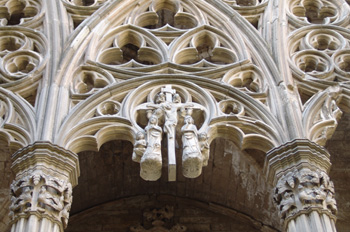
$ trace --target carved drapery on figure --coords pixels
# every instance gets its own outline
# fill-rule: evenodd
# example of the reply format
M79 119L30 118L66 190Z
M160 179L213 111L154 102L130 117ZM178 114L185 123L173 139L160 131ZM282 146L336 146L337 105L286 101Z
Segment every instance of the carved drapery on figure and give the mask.
M203 154L202 156L200 145L198 141L198 135L197 128L194 124L193 118L188 114L185 118L185 125L181 128L183 149L182 164L183 173L185 177L193 178L197 177L201 174L203 163Z
M179 123L180 118L184 118L184 124L181 129L183 149L182 165L183 173L185 177L193 178L197 177L201 174L203 163L207 165L209 154L209 145L207 135L204 131L199 136L194 120L191 116L194 108L202 109L195 103L190 102L182 103L180 95L169 84L156 95L155 104L151 103L146 103L144 108L140 107L147 112L148 124L143 131L138 132L134 146L133 159L136 162L140 162L141 169L140 174L143 179L153 181L161 178L162 160L161 148L162 136L162 132L167 133L168 170L169 175L168 179L173 182L176 178L176 151L175 147L176 141L176 129ZM161 120L163 123L163 130L158 124Z
M159 179L161 175L162 161L161 148L162 130L160 126L158 126L158 118L154 115L152 115L149 120L149 122L145 129L147 136L147 146L145 151L141 159L141 169L140 173L141 177L147 180L155 180Z

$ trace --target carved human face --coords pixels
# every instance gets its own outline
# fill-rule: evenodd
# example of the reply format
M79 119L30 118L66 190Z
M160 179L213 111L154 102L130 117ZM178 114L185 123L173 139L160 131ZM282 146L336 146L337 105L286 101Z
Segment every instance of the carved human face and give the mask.
M193 118L189 116L185 118L185 123L189 124L193 124Z
M156 124L157 122L157 118L153 116L150 118L150 124Z

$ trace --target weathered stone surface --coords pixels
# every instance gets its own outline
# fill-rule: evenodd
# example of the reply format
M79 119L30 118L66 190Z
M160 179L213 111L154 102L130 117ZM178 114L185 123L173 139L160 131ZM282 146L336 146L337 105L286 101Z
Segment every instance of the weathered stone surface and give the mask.
M338 203L338 208L337 221L336 226L338 231L347 231L350 226L350 223L348 219L350 216L350 196L349 185L348 181L350 177L350 153L349 155L350 147L350 136L347 136L350 130L350 114L346 113L342 118L333 137L327 143L326 147L331 154L331 159L332 165L330 173L330 178L333 180L336 192L335 197ZM344 135L346 136L339 136Z

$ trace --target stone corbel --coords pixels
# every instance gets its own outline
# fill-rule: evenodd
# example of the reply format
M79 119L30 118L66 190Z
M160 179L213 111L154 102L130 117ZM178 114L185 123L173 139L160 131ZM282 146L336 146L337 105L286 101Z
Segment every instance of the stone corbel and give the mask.
M71 152L48 142L37 142L16 152L12 157L12 169L15 173L16 177L11 186L11 198L10 215L12 222L12 231L19 232L28 231L37 232L35 231L59 232L66 228L68 222L69 214L72 202L72 189L77 183L79 172L78 156Z
M265 172L267 177L270 182L274 183L274 201L276 204L281 218L284 222L285 231L336 231L335 226L337 207L334 196L335 192L333 183L327 175L331 166L329 153L322 147L308 140L304 140L300 139L289 142L268 152L265 164Z

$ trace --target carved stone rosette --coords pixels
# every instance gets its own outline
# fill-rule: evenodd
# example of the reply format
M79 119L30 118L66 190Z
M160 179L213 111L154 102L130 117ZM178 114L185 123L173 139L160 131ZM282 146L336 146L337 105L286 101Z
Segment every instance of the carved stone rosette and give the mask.
M11 196L10 215L12 222L12 231L52 231L57 232L62 231L67 226L72 200L72 186L77 185L77 179L79 175L78 155L59 147L48 142L38 142L20 150L13 155L12 160L13 160L12 169L16 174L16 178L11 185Z
M310 141L301 139L289 142L268 152L265 166L265 170L269 179L275 184L274 199L285 227L286 231L303 231L308 228L312 231L335 231L335 225L337 209L337 205L334 197L335 193L333 183L327 174L330 168L329 153L323 148Z

